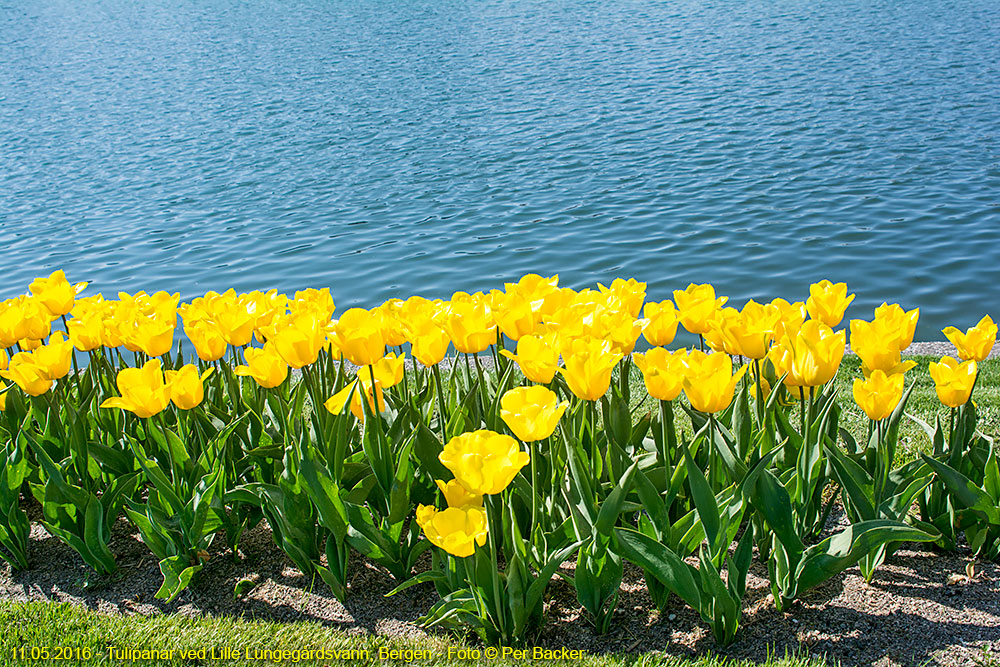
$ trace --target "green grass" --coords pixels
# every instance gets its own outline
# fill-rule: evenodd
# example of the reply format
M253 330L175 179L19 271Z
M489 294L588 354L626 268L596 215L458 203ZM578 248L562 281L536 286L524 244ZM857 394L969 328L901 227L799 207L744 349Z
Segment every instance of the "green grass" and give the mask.
M264 665L359 665L406 664L480 666L515 664L573 665L583 667L748 667L753 664L709 656L690 659L671 657L656 653L621 655L584 655L569 659L491 658L484 655L488 649L441 637L413 640L366 636L354 636L311 622L277 623L216 618L190 618L177 615L145 616L109 616L64 603L18 603L3 601L0 605L0 623L6 630L0 637L0 664L16 666L41 665L85 665L98 667L129 664L156 667L171 665L210 665L224 667L260 667ZM119 649L172 651L172 658L128 660L109 657L109 645ZM766 661L766 667L823 667L826 662L805 657L789 656ZM305 651L319 649L330 651L355 651L357 659L295 659ZM284 660L254 659L258 650L288 651ZM44 646L49 653L49 659L20 659L20 651L40 653ZM233 659L218 658L226 646L238 650L240 657ZM414 651L409 658L391 659L384 651ZM181 658L181 651L204 652L204 657ZM73 658L56 660L51 657L61 650ZM461 650L483 652L483 656L458 654ZM76 659L86 648L90 651L90 659Z

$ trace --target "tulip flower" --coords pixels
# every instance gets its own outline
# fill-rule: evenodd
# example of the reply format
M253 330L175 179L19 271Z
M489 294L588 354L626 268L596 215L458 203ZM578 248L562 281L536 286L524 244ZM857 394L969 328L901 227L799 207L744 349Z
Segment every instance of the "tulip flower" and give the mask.
M902 397L904 382L904 375L900 373L888 375L881 370L875 369L867 379L855 379L853 385L853 397L858 406L862 408L869 418L875 421L884 419L892 414Z
M616 277L608 288L598 282L599 290L609 296L615 301L621 304L621 310L633 318L637 317L642 309L646 294L647 284L633 279L624 280Z
M833 283L828 280L823 280L810 286L810 296L806 302L806 308L811 318L820 322L831 328L837 326L841 321L848 305L853 301L856 295L848 295L846 283Z
M194 346L197 356L203 361L210 362L219 360L224 356L227 349L227 340L217 326L208 320L197 320L190 322L185 321L184 331L187 336Z
M946 337L955 345L959 358L979 362L985 360L989 355L995 343L998 331L998 327L989 315L985 315L974 327L967 330L964 334L955 327L949 327L943 330Z
M969 401L977 377L978 369L976 361L971 359L961 363L949 356L943 356L939 362L931 362L929 366L930 374L935 383L936 392L942 404L948 407L955 408L962 406Z
M668 345L674 340L679 323L678 314L673 302L668 299L661 302L650 302L645 304L643 311L644 317L642 335L651 346L663 346Z
M514 434L523 442L532 442L545 439L553 433L559 421L569 404L565 401L560 403L556 394L543 386L535 385L527 387L519 387L507 391L501 399L501 417Z
M875 320L883 323L885 330L894 332L893 336L897 341L901 350L905 350L912 343L919 316L919 308L908 311L904 311L900 305L884 303L874 310Z
M382 327L383 339L386 346L393 347L401 346L408 342L407 331L405 324L401 317L401 310L403 305L403 301L399 299L389 299L377 308L382 317Z
M274 348L289 366L298 369L316 362L320 351L326 343L326 331L314 316L306 314L288 316L278 322L271 334L270 342L274 343ZM382 346L378 346L379 354L373 361L381 358Z
M245 297L238 297L233 290L228 290L218 302L212 316L217 330L227 344L239 347L249 344L253 338L254 331L257 321L255 314L249 309L252 307Z
M117 374L117 386L122 396L107 399L99 406L103 408L118 408L132 412L141 418L149 418L164 410L170 402L170 391L162 372L162 366L159 359L154 359L145 363L142 368L124 368Z
M429 367L436 365L445 357L450 343L447 333L429 317L407 325L408 329L408 335L411 341L411 354L423 365Z
M553 379L558 368L559 356L558 340L555 334L550 333L525 336L517 342L517 356L506 349L500 351L500 354L516 362L521 371L529 381L541 384L549 384Z
M197 366L189 364L183 366L178 370L165 370L165 379L169 389L170 399L179 410L190 410L201 404L204 399L204 388L203 383L212 373L214 369L210 367L203 373L199 375Z
M0 371L4 371L8 369L10 360L6 351L0 348Z
M449 304L437 315L436 320L448 334L457 351L464 354L478 354L496 342L497 335L495 321L490 309L482 297L475 298L463 293L456 293Z
M378 406L375 405L376 398L373 394L371 382L359 382L355 380L347 385L324 403L324 407L331 413L337 415L342 413L349 399L351 413L360 421L365 421L365 413L362 401L362 392L367 399L369 407L374 411L382 413L386 408L382 388L376 379L374 392L377 396Z
M301 291L295 292L292 300L289 304L289 310L296 312L306 312L314 314L319 319L329 320L335 310L335 304L330 292L329 288L317 289L311 287Z
M0 383L0 412L6 411L6 402L7 392L9 388L6 384Z
M62 270L57 270L47 278L37 278L30 284L29 289L33 297L43 305L52 318L57 318L68 313L72 310L76 296L86 288L87 283L79 283L73 286L68 282Z
M800 301L791 303L784 299L780 298L775 298L766 306L776 309L777 313L777 322L775 328L775 339L783 337L786 335L792 335L800 329L807 315L805 303Z
M269 342L265 345L263 349L251 348L244 350L246 365L240 365L235 370L235 375L252 377L259 386L266 388L278 387L286 379L288 372L288 365L275 349L274 344Z
M66 376L70 371L73 355L73 345L60 330L50 336L49 343L40 347L33 353L32 357L35 364L42 369L46 377L51 380L56 380Z
M359 368L356 374L363 382L370 385L372 371L377 384L384 389L392 387L402 381L404 374L405 354L391 353L373 364L371 368Z
M161 319L143 318L135 321L133 328L125 337L124 343L126 348L132 351L141 351L151 357L162 356L172 349L176 323L176 318L172 317L168 319Z
M728 297L716 297L715 288L710 284L695 284L691 283L685 290L673 290L674 301L679 312L679 319L684 328L691 333L703 335L709 332L711 327L711 321L717 311L727 302Z
M103 338L104 322L102 314L96 313L82 316L75 316L67 321L67 325L71 343L78 351L85 352L95 350L103 345Z
M455 508L474 507L483 507L483 496L471 493L455 479L448 482L444 482L440 480L435 480L436 484L443 494L449 507Z
M383 314L377 310L371 311L359 308L351 308L342 314L339 320L334 324L332 334L342 354L352 363L358 366L368 366L383 358L385 349Z
M474 554L476 545L485 546L488 533L486 514L481 508L469 506L462 508L450 507L442 512L431 506L419 505L416 514L417 522L430 542L455 557L468 557Z
M529 463L530 459L528 452L522 451L514 438L487 430L478 430L453 437L445 446L439 456L441 463L452 472L460 484L473 494L484 495L500 493L508 486L520 469Z
M38 396L48 391L54 383L48 374L48 369L37 364L32 354L27 352L21 352L14 355L11 359L7 369L0 372L0 376L17 384L23 391L31 396Z
M693 409L703 413L712 414L726 409L732 401L736 384L747 370L747 366L741 366L735 375L732 370L732 359L723 353L705 354L693 349L684 359L686 368L683 381L684 391Z
M517 341L533 332L538 322L537 318L531 307L531 302L518 292L507 294L496 292L494 297L493 314L497 325L505 336L512 340Z
M39 341L50 336L52 316L41 302L33 298L22 298L20 305L20 312L22 319L18 328L21 334L21 340L34 340Z
M565 368L559 370L564 376L571 391L580 399L594 401L600 399L607 391L610 385L612 370L622 358L622 354L613 350L611 343L607 341L588 337L569 341L562 350Z
M772 347L768 355L778 376L786 375L784 383L787 387L809 387L822 385L832 379L838 370L845 350L846 336L844 331L834 332L826 325L815 319L805 322L794 335L786 335Z
M902 373L917 365L911 361L901 362L901 353L907 330L884 319L877 319L871 323L861 320L851 320L850 325L852 351L861 358L863 374L867 377L875 370L880 370L889 375Z
M672 401L678 397L683 388L683 381L687 367L685 361L687 354L687 350L680 350L673 352L658 347L641 354L634 355L633 360L642 373L645 386L650 396L657 400Z

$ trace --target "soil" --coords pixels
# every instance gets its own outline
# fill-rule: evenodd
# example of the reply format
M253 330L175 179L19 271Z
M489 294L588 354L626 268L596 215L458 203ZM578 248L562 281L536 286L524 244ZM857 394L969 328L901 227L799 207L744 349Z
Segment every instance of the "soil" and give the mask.
M768 587L766 566L755 561L749 576L743 623L736 642L727 648L719 647L698 614L674 597L662 613L656 612L647 594L641 571L628 565L611 632L600 636L583 616L571 586L557 577L549 588L545 623L534 645L583 649L592 654L661 652L685 657L707 653L763 661L770 655L794 653L824 656L843 664L888 667L898 665L993 665L1000 650L1000 565L976 561L972 578L967 575L968 551L946 554L933 552L920 545L903 545L877 572L872 583L866 585L856 566L809 593L783 613L776 610ZM72 550L34 523L29 556L34 569L13 574L7 564L0 567L0 595L8 599L66 601L106 614L159 614L206 615L278 621L310 620L354 634L373 634L394 637L424 637L416 621L438 598L431 584L418 585L389 598L383 596L396 585L386 571L354 554L349 599L343 604L336 600L321 581L310 581L290 563L272 541L266 522L244 536L239 561L223 546L215 548L198 584L169 605L153 597L162 579L156 561L124 519L113 527L112 551L117 554L120 569L111 576L96 576ZM245 578L257 585L238 599L233 596L234 585ZM844 519L834 516L827 528L833 529Z

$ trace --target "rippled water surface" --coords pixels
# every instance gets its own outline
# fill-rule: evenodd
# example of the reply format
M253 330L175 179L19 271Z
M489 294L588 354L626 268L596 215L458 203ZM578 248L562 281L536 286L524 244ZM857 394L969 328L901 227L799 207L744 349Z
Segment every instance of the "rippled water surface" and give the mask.
M455 289L488 289L526 272L560 273L562 285L581 287L618 276L645 279L653 299L692 282L712 281L738 305L748 298L803 297L809 280L846 280L859 295L849 315L863 316L884 299L923 309L918 339L937 339L946 324L971 325L984 312L1000 313L1000 2L768 1L384 2L363 0L195 1L0 0L0 296L19 294L33 277L59 267L100 291L170 289L189 299L208 290L331 286L339 309L412 294L446 296Z

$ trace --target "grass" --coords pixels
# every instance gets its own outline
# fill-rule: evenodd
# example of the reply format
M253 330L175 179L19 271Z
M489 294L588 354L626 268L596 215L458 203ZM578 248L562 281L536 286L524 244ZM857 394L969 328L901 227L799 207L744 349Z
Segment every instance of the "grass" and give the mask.
M16 666L41 665L85 665L98 667L131 664L153 667L180 665L210 665L224 667L260 667L264 665L351 665L414 664L475 667L512 664L561 664L582 667L747 667L752 664L712 656L684 659L655 653L620 655L584 655L567 659L536 659L518 656L487 658L486 649L442 637L408 640L369 636L353 636L313 622L277 623L219 618L191 618L177 615L145 616L109 616L64 603L19 603L4 601L0 603L0 625L8 629L0 637L0 664ZM767 659L766 667L823 667L827 663L804 655ZM127 659L122 649L172 652L170 658ZM328 657L301 659L305 652L326 649ZM34 660L29 657L33 647L37 656L45 646L50 658ZM258 652L279 652L279 659L257 658ZM240 655L231 659L223 654L228 647ZM72 654L71 659L53 659L55 653ZM337 651L353 652L354 656L337 655ZM19 658L23 648L27 658ZM90 657L84 660L88 648Z
M477 648L460 640L436 636L416 640L352 635L312 622L277 623L225 618L191 618L179 615L141 616L110 616L64 603L0 601L0 626L7 629L0 637L0 664L16 666L41 665L85 665L104 666L134 664L152 667L172 665L206 665L236 667L270 665L319 665L432 664L436 665L567 664L589 667L740 667L752 664L709 655L691 659L666 656L657 653L584 655L567 660L527 659L459 653ZM975 396L980 413L980 429L992 438L1000 434L1000 359L980 363L980 376ZM947 420L948 411L939 404L927 366L933 357L909 357L918 363L907 375L907 381L915 385L906 411L932 424L937 416ZM865 435L868 420L852 400L851 383L861 375L858 357L846 356L836 382L843 410L841 425L858 438ZM904 420L898 464L910 460L929 450L930 440L922 428L912 420ZM767 659L765 667L822 667L826 662L805 655ZM122 653L109 654L109 646L117 649L170 651L170 658L126 659ZM644 396L641 375L636 368L631 378L634 397ZM998 665L996 656L984 652L980 665ZM303 651L328 650L328 658L304 656ZM333 651L353 651L356 659L345 661ZM32 659L32 648L39 657L46 646L49 658ZM678 414L678 423L690 431L690 424ZM278 659L257 657L269 649ZM396 660L385 652L400 651ZM645 401L636 410L646 409Z

